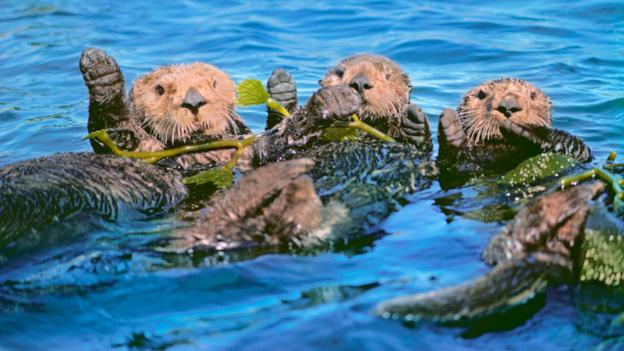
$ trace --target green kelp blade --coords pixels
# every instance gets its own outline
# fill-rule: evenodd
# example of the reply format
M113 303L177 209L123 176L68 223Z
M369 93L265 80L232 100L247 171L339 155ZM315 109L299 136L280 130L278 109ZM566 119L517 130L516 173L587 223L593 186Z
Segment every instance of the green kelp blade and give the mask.
M321 142L327 143L331 142L342 141L351 141L357 139L357 130L353 128L345 127L330 127L325 129L321 138Z
M238 106L244 107L262 104L266 104L269 99L269 95L262 84L259 80L247 79L240 82L237 86L237 102Z
M182 182L186 185L192 185L197 186L207 184L211 184L217 188L225 188L231 185L234 180L234 176L232 170L226 167L219 167L211 169L199 173L193 176L183 178Z
M535 184L538 180L546 178L551 176L555 176L559 173L575 165L575 161L563 155L555 153L544 153L530 158L522 162L515 168L507 173L500 179L500 183L513 186L522 185L528 185Z

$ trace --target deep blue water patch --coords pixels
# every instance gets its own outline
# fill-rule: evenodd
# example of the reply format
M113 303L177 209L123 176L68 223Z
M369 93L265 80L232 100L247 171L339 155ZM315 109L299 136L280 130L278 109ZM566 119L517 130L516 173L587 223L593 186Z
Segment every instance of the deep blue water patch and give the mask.
M380 1L207 2L63 1L0 1L0 165L57 152L89 150L89 144L81 140L86 131L88 99L78 67L79 54L88 45L103 48L119 61L128 83L159 64L204 61L220 67L237 81L250 77L265 80L277 66L291 70L298 83L301 102L309 97L327 68L349 54L364 52L381 53L399 62L412 78L412 100L424 108L434 126L443 107L456 107L463 93L482 81L507 76L525 78L551 96L554 108L554 125L582 136L601 160L611 151L624 153L624 4L620 1L539 1L389 2ZM551 289L536 313L512 329L468 335L463 328L449 328L425 323L406 325L373 317L370 310L383 299L460 283L487 270L478 254L503 223L483 223L450 214L440 204L453 195L436 186L410 197L408 204L380 225L389 235L355 251L326 252L313 255L274 254L215 266L164 260L145 253L123 250L164 230L162 221L126 221L122 223L102 223L71 242L52 246L0 268L0 349L109 349L113 348L194 349L444 349L467 350L496 349L624 349L623 333L608 333L604 315L579 306L575 286ZM255 130L262 130L265 114L261 107L239 111ZM590 293L601 299L602 289ZM470 187L455 192L471 193Z

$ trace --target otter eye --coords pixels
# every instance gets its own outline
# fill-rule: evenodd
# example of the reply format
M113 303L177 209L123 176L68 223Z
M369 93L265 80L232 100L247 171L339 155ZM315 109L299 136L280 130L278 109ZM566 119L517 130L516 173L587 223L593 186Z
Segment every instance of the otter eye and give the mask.
M344 70L339 68L338 67L335 71L335 74L340 78L342 78L344 75Z
M480 90L477 95L477 97L481 100L485 99L487 95L483 90Z
M165 90L163 86L159 84L160 85L156 85L155 89L156 91L159 95L163 95L165 91Z
M530 96L531 100L534 100L536 98L536 94L535 92L531 92Z
M213 88L216 88L217 84L217 83L216 79L215 82L214 80L212 84Z

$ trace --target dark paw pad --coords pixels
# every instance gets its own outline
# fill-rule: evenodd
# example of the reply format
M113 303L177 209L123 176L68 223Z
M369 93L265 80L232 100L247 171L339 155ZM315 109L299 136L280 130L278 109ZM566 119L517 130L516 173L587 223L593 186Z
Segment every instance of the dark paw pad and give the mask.
M439 134L446 142L455 147L461 147L466 141L466 136L463 130L462 124L457 115L455 111L450 109L445 109L440 117L439 124Z
M94 48L87 48L82 53L80 60L80 69L83 75L84 80L92 96L100 96L123 93L123 86L124 82L122 73L116 61L102 50Z
M360 95L353 89L346 86L339 85L335 86L331 86L319 89L311 98L308 104L308 112L322 121L343 120L347 120L360 109L362 102Z
M292 107L296 107L297 99L296 83L291 75L283 69L279 68L274 71L267 82L267 89L271 97L278 102L292 113Z
M288 72L280 68L274 71L267 82L267 88L269 95L287 110L288 112L293 113L297 107L297 97L296 84L292 76ZM268 111L267 129L270 129L281 121L283 117L279 112L269 109Z
M417 145L428 142L430 138L430 132L427 117L424 111L416 105L410 104L405 114L402 118L401 127L401 135L407 141Z

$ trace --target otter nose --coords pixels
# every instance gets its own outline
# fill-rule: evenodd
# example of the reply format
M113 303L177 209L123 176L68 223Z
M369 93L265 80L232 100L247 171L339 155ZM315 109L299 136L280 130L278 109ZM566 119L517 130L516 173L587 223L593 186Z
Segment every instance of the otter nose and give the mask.
M193 114L197 114L200 107L206 104L206 99L194 88L190 88L187 92L182 102L181 107L189 109Z
M365 75L361 74L355 77L350 81L349 86L357 91L361 94L366 90L371 89L373 86Z
M509 96L502 99L498 105L497 110L502 113L508 118L511 117L512 114L522 110L521 106L518 102L514 97Z

